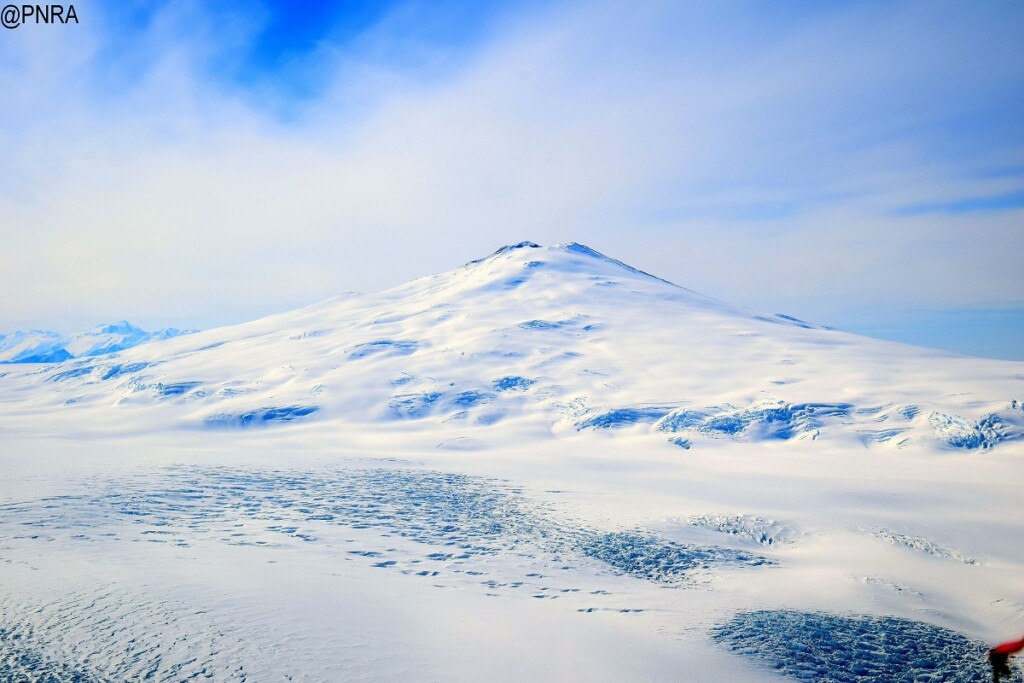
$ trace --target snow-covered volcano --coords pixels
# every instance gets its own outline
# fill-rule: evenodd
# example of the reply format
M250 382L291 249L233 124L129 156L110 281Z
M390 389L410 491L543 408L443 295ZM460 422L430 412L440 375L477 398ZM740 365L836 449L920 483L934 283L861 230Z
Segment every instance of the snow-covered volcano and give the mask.
M4 365L0 375L0 680L436 681L831 681L881 683L897 680L984 682L986 647L1018 634L1024 621L1024 551L1019 543L1024 363L971 358L859 337L774 314L760 314L699 295L575 244L544 247L522 242L457 269L371 295L351 295L264 319L66 362Z
M847 440L873 448L914 447L984 449L1021 437L1024 420L1024 364L971 358L860 337L777 314L759 314L679 287L575 243L546 247L523 241L444 274L425 277L374 295L348 295L292 312L100 356L39 367L13 367L0 382L0 418L8 428L29 428L35 417L85 429L107 431L176 428L243 428L292 422L291 427L420 433L441 443L479 449L513 434L556 439L584 431L644 433L659 443L694 449L718 441Z

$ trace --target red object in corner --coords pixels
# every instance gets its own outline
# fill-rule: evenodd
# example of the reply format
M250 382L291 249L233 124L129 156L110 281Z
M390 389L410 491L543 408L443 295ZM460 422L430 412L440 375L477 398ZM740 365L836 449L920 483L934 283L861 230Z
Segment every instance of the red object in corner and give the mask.
M1024 649L1024 637L1020 640L1006 643L998 645L990 650L991 653L998 654L1011 654L1016 653Z

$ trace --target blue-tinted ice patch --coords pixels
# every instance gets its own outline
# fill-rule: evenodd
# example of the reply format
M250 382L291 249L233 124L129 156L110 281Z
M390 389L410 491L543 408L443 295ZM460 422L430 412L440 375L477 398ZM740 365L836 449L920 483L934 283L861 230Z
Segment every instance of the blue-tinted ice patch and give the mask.
M914 419L918 415L920 411L919 407L915 405L909 405L905 406L902 406L898 411L905 419L910 420Z
M319 406L297 406L265 407L236 414L224 414L212 415L205 420L207 424L213 426L235 426L244 427L281 422L289 422L305 418L319 410Z
M419 342L410 340L396 340L382 339L355 345L350 349L349 354L350 360L362 359L371 355L380 354L386 354L392 356L403 356L412 354L423 345Z
M653 581L671 583L681 580L690 572L709 569L717 565L733 565L760 566L774 564L770 559L750 553L722 547L678 543L640 532L612 532L585 537L579 548L585 555L602 561L619 570L637 578Z
M523 391L535 384L535 380L519 376L507 376L494 380L492 385L495 391Z
M463 408L490 402L495 397L494 394L473 390L455 393L448 401L448 405Z
M656 425L659 430L669 432L691 430L711 435L739 436L743 435L761 439L778 439L785 440L806 434L815 435L826 419L835 419L849 416L853 408L852 404L838 403L834 404L816 403L789 404L781 402L755 404L750 407L712 415L690 410L680 409L669 413Z
M754 430L760 438L790 439L800 434L809 433L821 426L824 418L838 418L848 416L853 406L848 404L803 403L805 404L782 404L775 406L750 408L731 416L742 424L741 431ZM730 425L726 433L735 434L739 431L733 431L735 425Z
M50 381L58 382L91 374L95 368L91 365L87 365L61 372L54 375L49 378Z
M536 319L520 323L519 326L524 329L543 330L551 330L564 328L572 324L572 321L549 321Z
M929 422L938 438L952 448L969 450L976 449L988 449L1002 442L1021 439L1024 434L1019 426L1014 424L1008 419L994 412L974 423L959 416L933 412L929 416Z
M666 407L648 407L644 408L624 408L614 409L594 416L579 423L578 429L592 428L599 429L615 428L637 424L654 422L668 413L672 410Z
M442 396L441 392L419 392L393 396L388 405L393 412L402 417L417 418L426 416Z
M127 374L131 374L140 371L154 364L146 362L137 362L135 363L115 364L104 369L100 375L100 379L105 380L114 379Z
M668 439L669 443L681 448L688 450L692 447L692 443L687 439L682 437L676 436Z
M191 391L202 384L200 381L185 381L187 382L168 383L170 384L157 383L154 388L158 396L172 396L183 395Z
M530 330L567 330L567 329L591 331L597 329L597 326L590 324L583 326L590 317L585 315L578 315L572 318L552 321L553 320L535 319L526 321L518 324L519 328Z
M930 681L936 683L981 683L988 680L985 644L954 631L922 622L888 616L844 616L826 613L785 610L767 610L740 613L712 630L712 637L735 653L755 658L774 671L793 679L853 683L905 683Z
M669 413L659 420L656 426L660 431L669 432L676 432L697 427L701 425L708 419L708 415L699 412L687 410L676 410Z
M735 435L740 433L744 430L751 420L744 420L737 416L733 415L727 415L725 416L718 416L710 418L701 425L701 430L707 432L715 432L730 435Z

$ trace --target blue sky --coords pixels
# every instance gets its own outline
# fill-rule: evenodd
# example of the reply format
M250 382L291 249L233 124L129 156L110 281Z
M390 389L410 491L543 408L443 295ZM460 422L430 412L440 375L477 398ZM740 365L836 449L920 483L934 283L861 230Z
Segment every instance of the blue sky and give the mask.
M687 287L755 309L789 314L854 331L996 357L1024 359L1024 4L1017 2L554 2L75 2L79 25L29 25L0 33L0 239L0 330L41 327L64 330L122 317L150 326L211 327L295 307L351 290L371 291L454 267L506 243L579 241Z

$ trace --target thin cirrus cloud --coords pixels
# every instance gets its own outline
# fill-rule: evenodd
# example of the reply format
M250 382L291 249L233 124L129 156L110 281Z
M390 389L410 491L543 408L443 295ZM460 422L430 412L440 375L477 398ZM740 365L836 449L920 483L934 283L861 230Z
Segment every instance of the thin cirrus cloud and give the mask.
M908 216L939 213L946 214L958 214L976 212L1009 211L1024 208L1024 190L991 196L961 198L952 201L936 202L912 205L898 208L895 212L897 215Z
M1024 6L1007 3L763 3L453 3L442 9L416 3L317 4L305 14L284 5L78 4L79 26L23 27L0 42L1 123L0 234L8 246L0 255L0 329L38 325L60 329L110 318L207 327L308 303L348 290L374 290L457 265L507 242L579 240L686 286L753 307L780 310L839 326L873 309L888 318L903 307L999 308L1024 299L1023 232L1024 128L1016 114L1024 104Z

